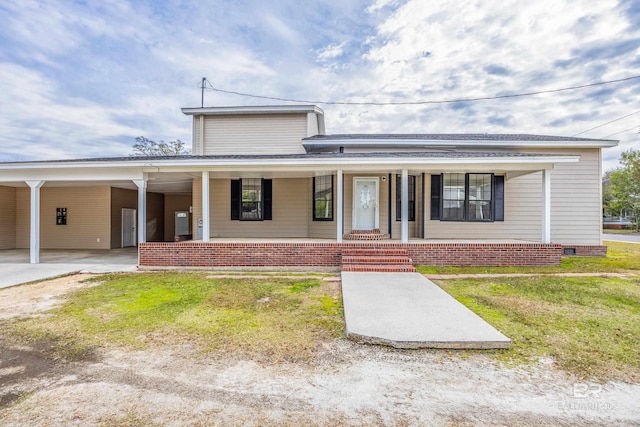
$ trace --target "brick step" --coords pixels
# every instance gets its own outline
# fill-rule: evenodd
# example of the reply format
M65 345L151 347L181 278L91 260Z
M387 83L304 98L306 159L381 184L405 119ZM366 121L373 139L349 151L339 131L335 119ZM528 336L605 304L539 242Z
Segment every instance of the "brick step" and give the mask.
M341 252L343 257L348 256L376 256L380 257L395 256L401 256L408 257L408 250L401 248L363 248L359 247L357 248L343 248Z
M412 259L406 256L342 256L342 264L383 264L388 265L392 264L396 265L399 264L412 265Z
M413 266L409 265L374 265L352 264L347 264L342 266L342 271L351 272L416 272L416 270Z
M343 237L344 240L358 240L363 241L361 240L371 241L386 240L390 240L391 236L388 234L364 233L351 233L349 234L344 234Z
M380 229L372 229L368 230L353 230L348 234L381 234L381 233Z

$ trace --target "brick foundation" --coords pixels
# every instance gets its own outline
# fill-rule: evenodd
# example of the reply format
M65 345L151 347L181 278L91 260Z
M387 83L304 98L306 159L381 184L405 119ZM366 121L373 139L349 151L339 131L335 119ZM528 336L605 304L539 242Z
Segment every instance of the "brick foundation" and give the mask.
M446 266L540 266L559 265L563 252L563 246L559 244L515 243L362 243L355 242L335 243L297 243L293 242L253 243L180 242L170 243L150 242L139 244L140 266L212 267L341 267L342 248L357 249L406 249L414 264Z
M582 256L605 257L607 254L607 246L602 245L563 245L563 254L566 254L565 256ZM568 254L564 251L568 250L575 249L575 254Z

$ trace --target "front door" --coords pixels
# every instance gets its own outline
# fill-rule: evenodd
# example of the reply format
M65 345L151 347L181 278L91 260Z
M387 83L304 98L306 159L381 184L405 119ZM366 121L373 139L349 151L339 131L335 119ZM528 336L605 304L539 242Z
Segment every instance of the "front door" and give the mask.
M354 178L353 207L353 230L370 230L379 228L378 189L378 177L369 178Z
M122 248L127 247L136 246L136 209L122 208Z

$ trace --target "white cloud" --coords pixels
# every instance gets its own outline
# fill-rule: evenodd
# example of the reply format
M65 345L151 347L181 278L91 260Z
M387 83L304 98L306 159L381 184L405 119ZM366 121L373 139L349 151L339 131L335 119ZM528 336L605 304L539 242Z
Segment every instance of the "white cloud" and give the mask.
M83 4L54 0L25 0L1 5L2 21L0 62L0 100L4 112L0 119L0 157L23 155L31 158L84 156L106 150L114 154L126 149L133 137L142 135L155 139L190 139L190 123L178 108L200 105L198 84L204 75L218 88L287 98L358 101L405 101L465 98L557 88L638 74L640 34L613 0L535 1L461 0L454 3L389 0L305 3L305 8L292 0L258 1L209 3L102 1ZM637 83L630 82L598 88L506 100L414 106L324 106L328 132L520 132L571 135L634 111L640 103ZM263 104L267 101L207 91L206 105ZM640 146L636 132L621 133L621 148L605 151L606 169L623 149ZM638 124L633 117L582 135L600 137ZM38 142L38 152L24 153L25 141Z

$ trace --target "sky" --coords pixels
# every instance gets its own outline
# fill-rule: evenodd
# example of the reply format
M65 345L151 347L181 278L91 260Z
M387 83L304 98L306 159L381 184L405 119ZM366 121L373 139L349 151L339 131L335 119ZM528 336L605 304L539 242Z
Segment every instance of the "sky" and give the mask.
M130 155L137 135L156 140L191 142L191 117L181 114L180 107L200 107L200 83L205 76L210 84L204 95L204 106L284 104L280 102L217 92L210 87L248 94L311 101L379 102L383 103L445 101L545 91L640 76L640 2L636 0L467 0L447 1L404 0L267 0L132 1L116 0L2 0L0 10L0 161L22 161ZM514 98L407 105L318 105L324 109L327 133L523 133L620 139L620 146L603 151L604 170L615 168L621 151L640 148L640 78L586 88Z

